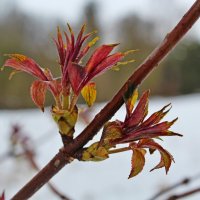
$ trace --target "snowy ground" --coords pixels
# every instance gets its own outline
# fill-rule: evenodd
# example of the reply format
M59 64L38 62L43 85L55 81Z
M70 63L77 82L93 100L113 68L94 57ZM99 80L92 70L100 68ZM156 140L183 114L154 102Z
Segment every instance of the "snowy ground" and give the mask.
M147 200L160 189L165 187L182 179L187 176L194 176L200 173L200 131L199 126L200 122L199 118L200 108L200 94L169 98L155 98L150 101L150 113L159 109L170 102L172 103L173 107L167 117L168 121L178 116L179 118L178 122L173 126L172 130L184 134L184 138L172 137L163 141L165 147L173 154L176 162L171 168L167 176L165 174L164 169L156 170L150 173L149 171L159 160L158 153L148 158L143 172L135 178L128 180L127 178L130 171L130 161L131 157L130 153L123 153L118 155L114 155L109 159L100 163L84 163L75 161L71 164L65 167L58 175L53 178L52 182L62 191L67 194L72 200L119 200L123 199L128 200L134 199L141 200ZM0 156L4 154L8 148L8 139L11 124L17 123L23 126L23 130L28 133L31 138L33 138L34 144L37 151L37 160L40 166L44 166L58 150L61 145L59 136L56 133L57 131L46 108L46 113L42 114L39 110L0 111L0 133L1 137L0 144ZM24 159L15 159L9 158L0 163L0 191L6 189L6 199L8 199L26 183L35 173ZM38 193L34 195L31 199L35 200L58 199L47 187L43 187ZM113 118L124 118L123 108ZM200 193L186 199L192 200L200 200ZM200 186L200 180L196 180L190 187ZM77 133L83 128L83 123L79 123ZM46 139L40 139L46 134ZM184 191L187 189L183 187L182 190Z

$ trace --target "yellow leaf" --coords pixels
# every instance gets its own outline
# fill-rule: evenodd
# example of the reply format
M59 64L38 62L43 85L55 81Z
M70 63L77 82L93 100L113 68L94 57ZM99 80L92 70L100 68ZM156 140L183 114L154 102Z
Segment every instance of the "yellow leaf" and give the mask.
M138 91L139 90L135 89L132 95L128 100L126 104L128 108L128 111L131 113L138 98Z
M86 102L89 107L91 107L95 101L96 99L96 86L94 82L92 82L88 84L81 90L81 93Z

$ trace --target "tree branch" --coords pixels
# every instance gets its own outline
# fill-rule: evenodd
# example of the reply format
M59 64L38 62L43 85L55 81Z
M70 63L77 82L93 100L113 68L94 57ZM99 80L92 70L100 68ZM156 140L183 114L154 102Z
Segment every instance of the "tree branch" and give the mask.
M95 136L100 129L118 110L122 106L124 102L123 96L129 96L130 94L146 77L164 58L176 45L178 42L186 33L192 26L196 22L200 15L200 0L197 0L190 9L184 16L174 29L168 34L163 41L147 58L138 68L114 97L95 117L91 122L74 141L64 148L66 149L61 149L49 163L28 183L11 199L14 200L22 200L26 199L30 197L46 183L66 165L69 161L69 157L71 156L84 146L90 140Z

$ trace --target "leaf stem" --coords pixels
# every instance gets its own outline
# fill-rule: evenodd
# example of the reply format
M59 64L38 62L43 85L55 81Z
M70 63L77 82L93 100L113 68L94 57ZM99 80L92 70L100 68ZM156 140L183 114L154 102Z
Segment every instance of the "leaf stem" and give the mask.
M120 148L111 150L110 149L108 153L111 154L113 154L127 151L131 150L131 148L129 147L122 147L124 148Z

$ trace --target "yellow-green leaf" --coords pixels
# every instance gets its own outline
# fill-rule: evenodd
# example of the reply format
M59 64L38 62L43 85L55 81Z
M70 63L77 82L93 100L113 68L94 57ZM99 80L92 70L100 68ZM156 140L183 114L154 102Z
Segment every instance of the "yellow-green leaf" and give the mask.
M108 152L106 148L102 146L99 147L99 143L97 142L95 143L94 143L88 147L88 148L83 151L82 158L83 161L101 161L106 159L110 156L108 156Z
M91 107L94 103L96 99L96 86L94 82L91 82L85 86L81 91L81 93L86 102L89 107Z
M61 110L56 107L53 107L51 111L52 112L52 116L54 120L57 124L60 132L60 134L70 136L68 137L72 137L74 132L74 127L77 121L78 113L78 112L76 105L72 111L66 110Z
M132 160L132 166L130 174L128 178L131 178L139 174L143 169L145 162L145 156L144 158L146 151L145 149L135 148L133 149Z

